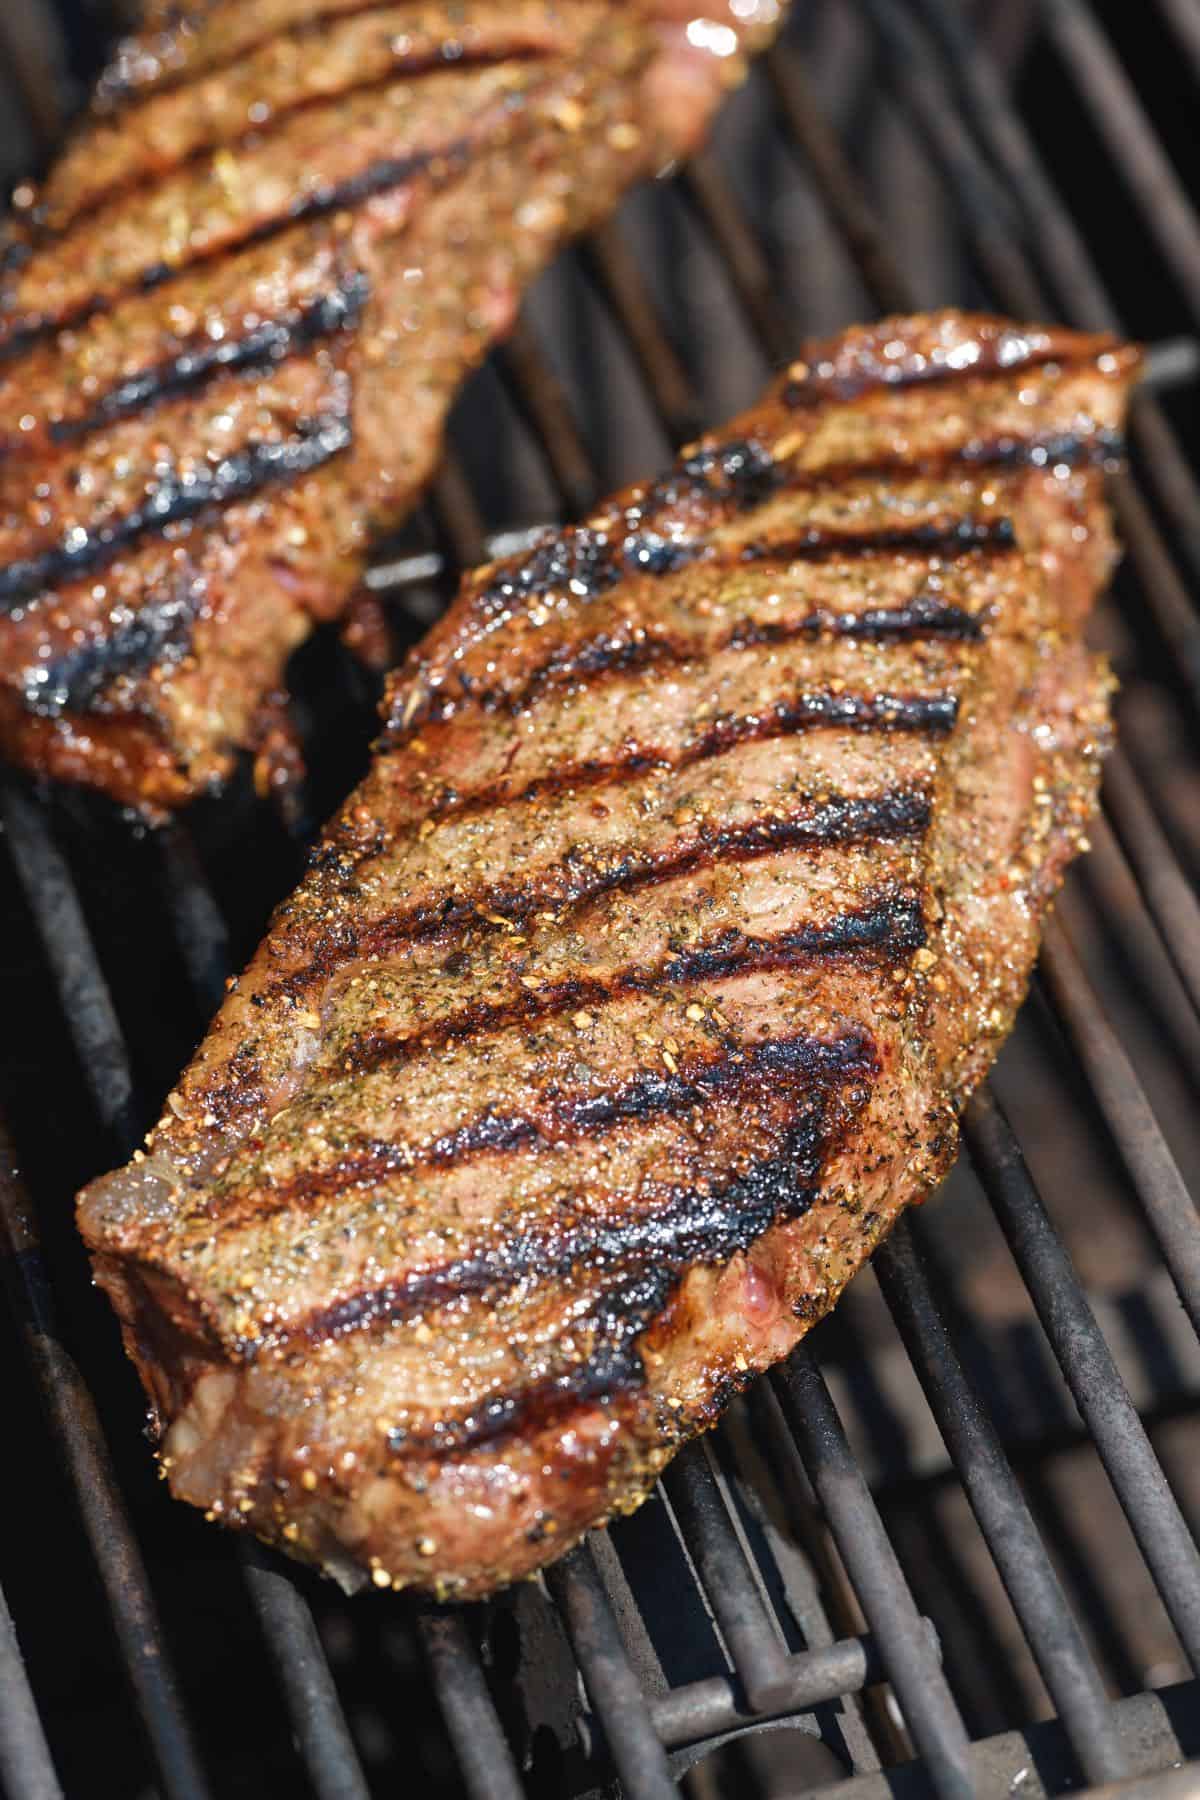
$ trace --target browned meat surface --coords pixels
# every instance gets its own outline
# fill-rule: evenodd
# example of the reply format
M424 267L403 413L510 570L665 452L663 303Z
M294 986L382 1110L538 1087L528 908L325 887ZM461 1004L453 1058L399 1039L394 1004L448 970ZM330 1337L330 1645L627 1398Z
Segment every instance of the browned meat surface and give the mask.
M0 749L40 770L100 787L149 813L179 804L227 773L300 640L351 599L373 534L396 525L434 470L446 411L465 374L512 324L522 291L562 241L603 217L630 183L696 143L726 87L779 18L777 0L715 0L701 19L672 0L452 0L378 6L357 0L221 0L201 6L150 5L142 34L121 47L83 127L40 190L23 190L0 274Z
M904 1206L926 1195L953 1158L957 1113L1011 1025L1036 954L1039 922L1091 813L1108 725L1108 676L1081 643L1082 622L1114 556L1102 493L1138 356L1109 340L946 313L847 332L786 373L756 410L698 445L671 470L511 562L481 569L391 684L375 765L324 836L307 880L283 906L136 1162L85 1191L80 1222L150 1396L164 1467L175 1493L352 1581L476 1594L539 1566L607 1515L636 1505L674 1449L822 1315Z

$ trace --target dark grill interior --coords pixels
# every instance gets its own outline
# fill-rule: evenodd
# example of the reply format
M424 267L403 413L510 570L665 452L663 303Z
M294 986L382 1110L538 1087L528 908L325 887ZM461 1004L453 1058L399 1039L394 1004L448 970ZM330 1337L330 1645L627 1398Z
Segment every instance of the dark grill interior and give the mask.
M306 839L365 765L377 682L326 632L296 659L295 708L311 771L303 793L258 798L249 775L166 831L143 832L98 802L3 781L0 1189L13 1308L5 1326L9 1528L0 1542L0 1781L14 1798L111 1791L192 1800L207 1794L562 1796L726 1796L1040 1795L1089 1788L1167 1797L1200 1789L1200 1660L1200 1235L1191 1196L1200 1177L1200 916L1193 885L1200 854L1200 623L1186 585L1200 570L1192 331L1200 314L1200 225L1184 185L1200 55L1200 16L1190 0L1137 7L947 0L799 1L784 40L728 109L712 149L674 180L629 200L617 224L563 260L532 296L516 336L471 385L452 421L453 452L425 514L380 556L371 579L397 655L445 604L456 567L479 557L490 535L582 509L605 488L650 471L696 427L747 403L803 336L881 311L954 301L1133 332L1158 346L1131 429L1131 472L1112 483L1127 559L1096 627L1122 673L1121 731L1087 865L1071 876L1017 1033L967 1120L967 1152L945 1192L897 1232L830 1321L706 1443L686 1451L643 1511L490 1606L441 1610L387 1595L357 1600L219 1532L165 1496L135 1427L142 1403L73 1231L70 1197L84 1179L130 1153L268 913L298 875ZM100 52L104 23L90 6L43 13L29 3L0 22L17 161L45 154L59 135L64 101Z

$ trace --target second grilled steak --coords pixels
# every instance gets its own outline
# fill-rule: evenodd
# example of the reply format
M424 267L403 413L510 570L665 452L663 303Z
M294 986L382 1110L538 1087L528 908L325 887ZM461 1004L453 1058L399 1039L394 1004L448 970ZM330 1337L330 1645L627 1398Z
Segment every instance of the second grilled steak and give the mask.
M954 1155L957 1113L1010 1027L1036 954L1039 921L1092 810L1107 725L1107 675L1081 644L1082 621L1113 559L1101 488L1138 358L1109 340L950 314L886 322L818 347L728 432L705 439L660 481L631 491L517 561L482 569L391 687L381 750L229 999L139 1160L84 1193L80 1222L147 1388L173 1491L342 1577L475 1595L539 1566L608 1514L637 1504L672 1451L825 1312L904 1206L928 1192Z
M252 740L264 700L279 688L286 658L319 619L337 616L355 588L372 536L402 519L434 469L446 411L465 374L512 324L523 289L563 241L603 217L630 183L700 136L739 57L724 52L761 43L781 10L773 1L713 9L718 49L685 24L672 0L516 0L514 5L348 6L333 0L223 0L181 20L172 6L125 46L101 86L95 111L41 191L25 193L0 294L0 747L36 768L94 785L149 812L178 804L228 772L235 748Z

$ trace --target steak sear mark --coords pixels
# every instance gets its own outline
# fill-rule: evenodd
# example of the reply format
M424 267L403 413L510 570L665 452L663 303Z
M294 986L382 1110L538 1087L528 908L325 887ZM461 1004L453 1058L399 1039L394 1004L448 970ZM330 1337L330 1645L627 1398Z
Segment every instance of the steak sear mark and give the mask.
M600 1006L623 993L651 993L667 985L682 985L754 971L783 971L812 958L878 952L890 957L923 947L927 937L919 894L901 889L874 894L863 907L842 912L822 924L810 924L763 939L733 928L675 951L656 966L625 969L607 978L581 977L523 989L502 1003L477 1003L402 1036L379 1032L357 1038L341 1052L342 1067L357 1075L490 1031L547 1018L573 1007Z
M369 293L369 283L364 273L354 270L330 293L280 319L265 320L240 338L205 339L165 361L123 380L105 393L88 413L50 423L49 438L60 443L75 442L115 421L145 409L161 399L195 388L217 373L262 367L279 361L320 340L356 326Z
M155 485L142 507L93 529L75 527L58 545L37 556L9 564L0 571L0 612L9 612L30 599L105 562L124 547L149 534L159 535L168 525L193 518L210 507L251 495L271 483L288 480L316 469L350 446L352 435L349 419L339 414L322 414L302 422L296 435L282 442L253 444L210 467L164 478Z
M669 1192L665 1205L639 1215L627 1206L611 1221L588 1213L510 1234L433 1269L414 1270L397 1281L346 1298L288 1323L285 1336L319 1341L383 1322L394 1323L466 1295L480 1295L527 1280L560 1278L583 1266L606 1266L649 1257L681 1267L696 1260L719 1261L748 1246L771 1224L783 1200L777 1183L761 1167L705 1195L692 1190ZM582 1128L598 1131L627 1119L643 1119L665 1111L687 1110L718 1090L733 1093L755 1081L803 1082L788 1139L787 1169L791 1183L811 1183L819 1174L824 1152L825 1097L830 1089L875 1077L879 1055L868 1033L856 1029L831 1042L806 1036L772 1041L746 1052L739 1065L726 1061L672 1077L652 1077L580 1103L592 1107L596 1119ZM738 1203L756 1192L759 1203L743 1209Z

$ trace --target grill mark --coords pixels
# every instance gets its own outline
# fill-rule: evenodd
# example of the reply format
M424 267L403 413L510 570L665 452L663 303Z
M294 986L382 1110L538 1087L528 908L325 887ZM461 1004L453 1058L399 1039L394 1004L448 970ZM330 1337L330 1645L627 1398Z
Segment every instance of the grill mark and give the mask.
M573 648L558 650L530 671L521 687L508 691L499 686L460 693L435 690L419 716L421 725L454 715L464 697L484 711L523 712L551 687L590 683L594 678L661 666L675 667L725 651L784 645L800 639L828 637L882 642L892 640L924 641L935 639L977 643L984 636L981 618L932 594L917 594L906 604L892 608L867 608L853 615L818 609L788 622L742 619L706 646L678 635L643 633L632 639L603 632ZM395 720L394 714L383 739L389 748L398 747L419 727L412 717L406 724Z
M268 142L277 127L309 111L398 85L408 79L451 68L487 68L507 62L523 63L551 59L531 47L506 51L471 51L464 47L461 57L448 60L438 53L395 61L386 71L337 89L308 95L289 104L273 107L269 119L251 126L232 138L199 144L165 167L147 169L136 175L115 181L80 205L61 226L42 226L36 209L26 217L37 230L34 252L66 242L74 230L109 205L144 192L225 150L234 155L244 144Z
M563 763L519 788L510 788L503 776L481 788L464 793L452 790L432 805L429 817L436 820L468 816L501 805L516 805L563 794L572 789L609 785L657 768L680 770L696 766L742 744L796 735L810 729L827 728L908 733L938 738L954 730L958 710L958 697L947 693L917 696L886 692L870 695L811 690L777 701L752 714L716 718L703 733L675 754L663 750L633 749L615 757Z
M158 401L196 388L216 374L253 369L276 363L321 340L357 326L369 292L368 278L362 271L353 271L331 291L287 316L263 322L240 338L203 342L119 382L106 392L86 415L52 421L47 431L51 441L62 444L76 442L113 422L145 410Z
M735 515L754 510L778 492L826 492L855 479L882 480L907 475L937 477L958 462L999 467L1038 465L1062 461L1072 466L1105 464L1124 455L1124 439L1120 432L1102 428L1088 432L1065 432L1048 438L1030 439L1011 434L984 437L918 454L885 455L828 464L814 469L792 468L755 439L736 439L714 445L687 458L642 490L624 514L626 524L632 529L687 499L720 501ZM1076 358L1074 366L1085 367L1088 359Z
M546 1091L538 1115L497 1113L491 1109L419 1149L374 1139L324 1169L301 1169L289 1180L252 1197L254 1225L284 1213L330 1203L348 1188L369 1188L390 1175L424 1169L453 1170L470 1161L507 1154L528 1147L600 1136L621 1126L644 1124L690 1112L710 1099L735 1097L763 1076L828 1081L836 1071L866 1072L862 1033L850 1033L831 1047L808 1036L756 1045L733 1061L736 1045L726 1043L714 1059L691 1058L672 1073L647 1070L606 1090L569 1093ZM226 1225L239 1216L244 1197L235 1190L220 1220Z
M965 367L954 367L945 362L927 362L919 369L911 362L872 369L862 368L853 375L814 374L786 381L780 393L784 405L795 410L817 408L832 401L845 402L876 391L901 391L920 386L1009 379L1024 371L1056 365L1062 368L1075 368L1095 362L1097 352L1073 352L1047 343L1006 359L1001 344L1025 341L1020 333L1006 332L990 343L980 343L980 359Z
M820 1196L817 1180L824 1147L824 1119L819 1108L799 1115L779 1155L709 1193L674 1188L657 1216L657 1227L636 1248L643 1261L653 1258L653 1266L620 1276L597 1295L589 1322L593 1336L592 1350L567 1370L513 1391L498 1390L457 1417L441 1416L425 1429L393 1428L388 1445L396 1453L451 1454L479 1448L507 1435L532 1433L578 1405L632 1394L645 1387L645 1371L635 1341L666 1308L690 1267L720 1265L745 1252L773 1226L801 1218ZM387 1317L385 1293L381 1293L378 1315L325 1322L315 1315L303 1335L310 1342L362 1328ZM562 1280L576 1264L546 1256L544 1281ZM621 1240L632 1234L628 1221L617 1234ZM240 1354L252 1356L255 1346L248 1343Z
M694 561L818 558L913 549L947 557L1017 545L1011 520L963 518L911 527L893 527L858 533L814 527L792 539L756 546L715 546L703 539L672 539L642 529L647 519L685 497L704 493L729 504L734 514L755 510L770 494L831 492L851 481L940 475L959 463L974 467L1108 466L1125 456L1122 433L1100 428L1090 433L1065 433L1031 441L1010 436L974 440L925 456L897 456L834 464L815 471L790 471L751 440L734 440L688 459L644 491L622 516L626 530L584 525L557 533L535 548L521 565L505 567L471 596L472 609L485 614L505 610L515 599L532 599L564 587L581 599L596 598L630 574L668 575ZM743 473L716 486L707 477L709 465L721 470L728 461Z
M342 964L359 958L388 957L411 941L451 941L461 928L483 915L518 925L529 922L537 911L551 904L561 914L609 892L635 893L719 860L746 861L777 850L902 840L925 834L933 812L929 793L898 787L868 798L830 797L801 818L768 816L731 828L705 822L697 841L672 855L639 859L634 853L600 867L568 858L550 868L539 882L468 898L445 892L440 899L385 917L361 928L348 925L328 935L305 964L272 985L273 996L296 997L331 977ZM573 874L575 883L564 895L561 883Z
M530 1384L514 1392L497 1391L458 1417L441 1416L428 1428L417 1430L395 1427L388 1434L388 1447L395 1453L414 1453L426 1458L465 1453L493 1444L502 1437L529 1436L577 1407L596 1401L606 1403L637 1392L645 1383L644 1367L635 1347L636 1338L665 1310L686 1269L668 1270L661 1268L620 1280L597 1296L595 1313L590 1321L595 1346L590 1353L561 1373ZM818 1197L815 1189L801 1190L792 1185L792 1212L783 1216L799 1217ZM723 1260L714 1250L709 1256L695 1255L693 1262ZM696 1223L696 1239L703 1244L703 1223ZM686 1216L686 1202L680 1202L680 1216ZM714 1239L719 1228L714 1216L712 1228Z
M135 676L154 668L170 666L182 660L191 650L195 615L203 593L202 583L195 581L180 585L163 597L148 600L135 614L109 634L48 663L32 665L21 674L23 704L36 715L55 718L67 711L83 714L93 709L111 682L120 675Z
M743 860L777 849L891 840L924 833L932 813L928 794L896 788L869 798L830 797L801 818L767 816L732 829L705 820L693 847L657 860L632 853L600 867L569 856L546 873L549 878L576 875L575 886L555 904L573 906L608 892L634 892L718 859ZM412 908L406 913L354 934L356 948L351 954L371 955L402 944L409 938L438 938L478 915L479 902L448 894L441 900ZM548 878L519 887L493 890L480 897L490 913L515 924L527 923L536 911L549 903L553 889Z
M957 448L951 460L975 466L1033 468L1061 465L1071 468L1112 467L1125 458L1125 441L1123 433L1109 428L1098 428L1087 433L1071 432L1058 434L1031 441L1011 436L972 440Z
M735 438L707 446L680 460L664 475L642 488L634 507L641 522L688 498L701 497L729 501L737 512L751 510L775 493L787 480L786 467L779 463L768 448L752 438Z
M287 1323L280 1337L323 1341L380 1323L396 1323L451 1300L512 1288L523 1281L563 1279L580 1266L619 1265L641 1258L678 1258L676 1272L698 1260L723 1260L749 1245L769 1226L780 1202L777 1184L769 1180L770 1204L742 1213L730 1202L762 1177L757 1169L706 1196L693 1189L669 1189L664 1206L639 1217L627 1211L608 1221L589 1213L573 1220L563 1212L525 1232L483 1245L436 1268L410 1271L404 1278L347 1297ZM758 1078L808 1084L796 1098L785 1159L791 1182L812 1183L820 1172L828 1091L878 1076L878 1050L866 1030L857 1030L831 1043L805 1036L776 1040L747 1052L741 1065L721 1064L714 1084L733 1094ZM679 1082L683 1095L632 1116L643 1118L700 1104L708 1091Z
M596 598L630 574L663 575L697 562L733 566L755 562L811 561L908 551L949 558L1016 548L1016 534L1010 519L962 517L913 526L880 528L859 532L813 527L787 538L715 546L706 540L670 541L651 533L628 533L615 539L602 529L585 526L571 529L536 547L523 564L502 571L470 596L471 611L486 616L508 612L515 600L531 600L565 588L581 600Z
M102 73L96 85L93 103L98 111L108 116L120 112L126 116L135 115L141 104L181 89L236 65L280 39L296 40L319 35L323 27L356 19L368 14L394 9L397 0L362 0L361 4L343 8L334 7L318 10L305 19L239 45L233 53L167 72L154 81L144 83L121 73L122 64L128 65L129 59L119 45L115 58ZM452 66L461 59L446 57L446 66Z
M305 195L292 203L283 214L262 222L237 241L237 248L254 245L270 239L284 229L325 216L332 211L351 208L418 175L435 163L464 167L473 146L469 139L459 139L440 150L412 152L406 156L380 159L355 176ZM139 283L145 289L155 289L183 267L192 267L208 258L204 254L185 265L161 264L144 272ZM232 246L223 242L211 254L226 254Z
M203 249L178 262L152 264L114 294L89 298L50 318L32 318L0 340L0 363L14 357L68 325L77 326L99 313L108 311L125 293L154 291L211 260L257 246L300 224L309 223L332 212L352 209L427 172L436 188L440 188L468 165L473 147L471 140L463 138L435 151L415 152L405 157L380 159L356 176L304 196L281 213L261 222L234 241L225 240Z
M871 640L943 638L975 642L984 637L980 617L956 605L942 601L930 593L918 593L908 602L895 608L865 608L862 612L841 614L820 608L798 622L798 629L771 623L746 622L733 628L726 645L717 647L740 648L787 641L794 635L863 638Z
M341 1052L340 1064L356 1077L492 1031L546 1019L580 1006L600 1007L624 994L644 993L747 973L783 972L815 959L876 953L892 957L924 946L926 935L920 895L911 889L889 889L870 894L865 905L840 912L823 924L809 924L762 939L731 927L718 936L678 950L653 968L628 968L607 977L579 977L521 990L502 1002L474 1002L435 1023L419 1026L402 1036L380 1032L360 1037Z
M171 477L153 486L145 503L131 512L91 531L79 526L66 539L40 555L15 562L0 569L0 614L12 611L23 602L91 570L137 539L160 534L167 526L191 518L213 506L253 495L265 486L316 470L352 443L350 419L338 414L321 414L300 422L297 434L279 443L256 443L187 478Z
M965 517L907 527L888 527L865 532L840 533L815 526L790 538L737 545L741 562L792 560L827 560L835 556L856 556L890 552L917 551L948 560L980 553L1010 551L1018 546L1013 522L1008 517L984 518Z

